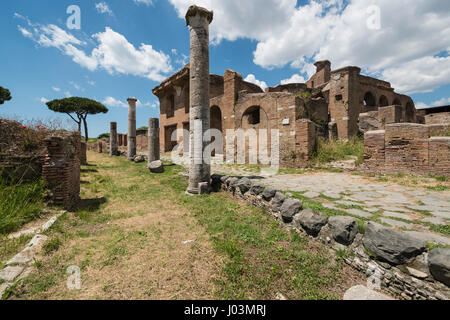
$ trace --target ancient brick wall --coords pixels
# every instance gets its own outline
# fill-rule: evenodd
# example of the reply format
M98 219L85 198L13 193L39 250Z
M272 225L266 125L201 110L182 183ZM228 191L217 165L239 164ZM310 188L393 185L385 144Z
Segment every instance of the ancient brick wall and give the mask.
M72 209L78 202L80 198L80 150L81 146L79 133L67 132L55 132L45 139L45 143L47 151L42 169L42 174L47 186L50 191L49 195L52 203L57 205L61 205L68 209Z
M295 152L297 161L302 162L309 161L312 155L316 145L316 141L317 137L315 124L311 121L307 119L300 119L296 121L295 140Z
M367 132L365 135L365 160L363 167L370 171L396 173L408 173L446 175L450 175L450 137L442 136L438 136L450 128L450 125L434 125L430 126L420 124L402 123L387 125L385 130Z
M391 124L398 123L402 122L402 107L400 106L392 105L394 106L380 107L378 110L378 120L379 128L380 130L384 129L387 124Z
M450 112L441 112L443 113L438 113L426 115L425 118L425 124L449 124L450 122Z

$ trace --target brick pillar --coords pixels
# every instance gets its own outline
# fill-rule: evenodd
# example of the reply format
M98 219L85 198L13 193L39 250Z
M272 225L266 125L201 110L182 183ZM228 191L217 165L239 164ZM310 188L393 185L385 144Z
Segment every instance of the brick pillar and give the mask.
M191 194L197 194L208 191L210 183L210 155L203 154L206 146L210 144L210 139L204 139L205 132L210 129L210 113L209 90L209 25L213 19L213 12L197 6L190 6L186 15L186 22L190 29L190 148L191 162L189 172L189 184L187 192Z
M118 154L117 135L117 123L115 122L111 122L110 125L110 151L109 153L111 157L113 156L117 156Z
M101 140L100 139L97 143L97 151L98 153L102 153L103 151L103 145Z
M149 119L148 142L148 162L149 164L154 161L160 160L160 151L159 130L159 119L155 118L150 118L152 119Z
M49 197L54 205L63 205L65 209L72 209L78 202L80 198L80 154L81 138L79 133L58 133L45 139L46 150L46 154L42 170L42 174L47 187L50 190Z
M128 98L127 100L129 105L128 120L128 161L132 161L136 155L136 105L137 99L133 98Z

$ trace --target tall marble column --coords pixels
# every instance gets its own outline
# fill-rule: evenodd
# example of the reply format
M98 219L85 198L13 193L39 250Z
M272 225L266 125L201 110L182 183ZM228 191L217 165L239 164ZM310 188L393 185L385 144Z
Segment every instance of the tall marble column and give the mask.
M191 194L198 194L208 192L209 190L211 170L210 165L211 154L204 154L205 147L210 144L210 138L205 138L205 132L210 129L209 73L209 25L213 19L213 12L201 7L195 6L190 6L186 15L186 23L190 28L190 152L191 162L189 170L189 184L187 192Z
M129 161L133 161L133 160L136 155L136 107L137 99L133 98L128 98L127 100L129 105L128 114L128 151L127 156Z
M159 124L159 119L155 118L151 118L150 120L149 118L148 140L148 162L149 164L154 161L160 160L160 145Z
M117 135L117 123L115 122L111 122L110 125L110 156L117 156L118 154Z

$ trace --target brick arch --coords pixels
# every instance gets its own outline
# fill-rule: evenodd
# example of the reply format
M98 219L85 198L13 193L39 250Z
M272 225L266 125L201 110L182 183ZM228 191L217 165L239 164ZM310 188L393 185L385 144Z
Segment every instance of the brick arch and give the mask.
M403 106L402 105L402 104L399 98L397 98L399 97L395 98L392 104L395 105Z
M240 127L243 129L251 129L249 128L257 129L268 128L268 117L266 112L261 106L257 105L253 105L245 109L240 119Z
M379 107L382 107L389 106L389 102L387 97L385 95L381 95L379 99Z
M223 126L222 121L222 113L221 108L217 105L212 105L210 109L210 119L211 119L210 123L210 127L222 131Z

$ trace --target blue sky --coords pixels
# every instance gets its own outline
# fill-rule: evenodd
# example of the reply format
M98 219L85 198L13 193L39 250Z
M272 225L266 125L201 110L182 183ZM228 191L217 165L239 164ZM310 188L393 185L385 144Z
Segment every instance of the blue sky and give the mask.
M120 133L127 130L126 97L137 97L142 104L138 109L138 127L146 125L149 117L159 117L158 99L150 92L160 81L183 66L189 54L189 34L182 15L193 1L185 0L57 0L4 0L0 14L0 27L2 34L0 85L10 89L14 99L0 106L0 115L16 116L22 119L55 117L69 118L49 111L43 101L70 96L88 97L105 103L110 110L108 114L91 116L89 120L90 137L109 131L109 121L117 121ZM350 64L362 67L364 73L376 76L391 82L398 92L410 94L419 107L450 103L450 35L450 6L443 1L399 0L394 4L386 0L369 0L349 1L337 0L315 1L275 0L199 0L194 2L215 9L215 19L211 27L211 73L222 74L228 68L236 70L249 80L258 84L273 86L283 82L307 80L314 69L311 64L316 60L324 58L331 60L333 68ZM377 31L360 28L367 10L374 2L381 10L381 26ZM69 5L78 5L81 10L81 30L69 30L65 22L69 16L66 12ZM431 13L436 14L434 23L424 23L416 30L413 24ZM405 5L405 9L399 10L398 5Z

